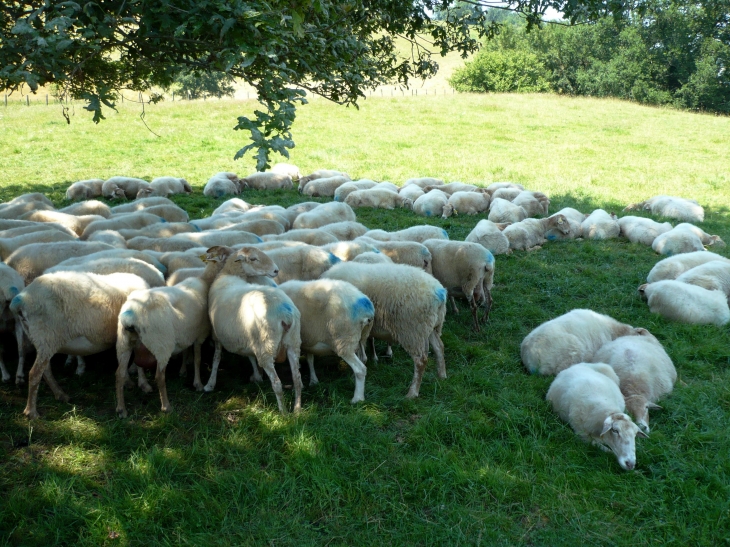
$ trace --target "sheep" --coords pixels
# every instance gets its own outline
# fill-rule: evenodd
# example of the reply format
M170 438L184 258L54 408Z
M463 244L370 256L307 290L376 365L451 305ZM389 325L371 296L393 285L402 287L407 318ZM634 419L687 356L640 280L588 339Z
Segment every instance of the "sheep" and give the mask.
M333 195L334 200L337 201L344 202L346 197L351 193L357 190L366 190L375 187L377 183L369 179L362 179L354 181L348 181L337 187Z
M304 243L310 245L319 246L338 242L339 240L336 236L328 232L318 229L296 229L277 235L266 235L261 238L266 242L277 241L294 241Z
M209 314L216 346L210 378L203 390L211 392L215 385L222 347L238 355L253 356L269 377L276 397L279 409L282 414L286 412L281 383L274 367L274 359L279 355L286 355L291 369L295 393L294 412L301 410L301 397L302 383L299 371L301 314L292 301L284 292L277 288L247 283L245 277L265 275L272 277L278 274L276 265L266 254L252 247L245 247L227 259L222 270L211 286L209 294ZM206 260L220 260L214 256L208 256ZM258 368L254 366L254 376L258 375Z
M547 218L539 219L529 218L517 223L511 224L505 227L502 234L508 239L510 248L514 250L524 250L529 251L539 249L549 239L555 239L554 233L561 233L567 236L571 228L567 218L561 214L557 214Z
M650 311L658 314L665 318L683 323L724 325L730 322L730 311L727 298L724 292L720 290L709 290L697 285L684 283L678 280L663 280L652 283L640 285L639 292L642 297L648 300Z
M147 208L160 205L166 205L175 206L175 203L171 200L165 197L157 196L138 199L130 203L120 204L110 208L112 216L143 211Z
M309 201L310 202L301 202L288 207L285 211L284 214L291 224L293 224L296 217L303 213L311 211L321 205L321 203Z
M513 204L521 206L526 212L529 217L541 215L547 216L549 213L549 208L550 200L545 194L541 192L521 191L517 196L512 199Z
M278 274L273 280L278 284L291 280L312 280L317 279L326 271L341 260L338 257L326 250L318 247L302 245L291 247L284 247L276 249L267 250L266 254L278 265Z
M704 222L704 209L699 205L697 201L688 199L671 196L659 195L639 203L632 204L626 207L623 211L640 210L648 210L653 214L669 218L674 218L686 222Z
M349 177L341 176L332 176L334 177L321 178L310 181L300 193L313 197L334 197L336 190L341 186L349 182L350 181Z
M0 219L6 219L10 220L14 219L18 219L22 216L28 213L44 211L55 211L54 207L43 202L30 200L32 201L12 203L0 204Z
M357 355L358 351L364 351L365 344L372 328L375 312L372 302L359 290L349 283L336 280L322 279L313 281L290 281L279 285L279 289L288 295L301 314L301 347L306 356L310 372L310 386L319 383L313 364L315 355L327 355L336 354L350 366L355 376L355 391L350 403L354 404L364 400L364 387L367 368Z
M252 233L237 231L230 232L200 232L180 233L168 238L148 238L140 236L128 240L127 244L129 248L142 250L146 249L165 252L174 251L183 251L195 247L205 246L247 244L261 242L261 238Z
M345 221L356 221L356 216L351 207L343 203L337 202L330 202L321 205L309 212L298 215L292 224L292 229L311 228L318 228L327 224Z
M123 389L127 378L128 365L132 352L137 348L150 353L156 360L156 381L160 393L162 412L168 412L172 409L167 396L165 377L166 367L171 356L181 352L193 345L194 351L194 387L200 392L203 388L200 375L201 346L210 333L211 327L208 311L208 293L212 283L224 265L224 260L209 260L201 276L187 279L174 287L164 287L132 292L121 308L118 316L116 350L118 363L116 375L117 415L127 418ZM230 253L226 249L214 247L208 250L208 255L227 258Z
M166 197L170 195L186 193L187 194L192 193L192 187L185 179L175 177L166 176L162 177L158 177L152 180L147 187L142 187L136 195L136 199L144 198L154 196L159 196Z
M21 226L0 231L0 238L11 238L32 233L46 231L58 231L73 236L77 235L73 231L65 227L55 223L42 223L32 222L27 226Z
M231 226L243 220L244 212L237 213L229 212L200 219L196 219L189 221L189 224L195 227L195 231L216 230Z
M492 191L491 196L492 199L504 199L511 202L524 191L517 188L497 188L496 190Z
M718 254L707 251L697 251L699 252L686 253L666 258L657 262L647 276L647 282L650 283L666 279L675 279L683 273L697 266L713 261L720 261L730 263L730 260Z
M375 247L378 251L386 256L395 263L413 266L422 269L432 275L432 255L426 246L421 243L413 241L381 241L365 236L356 239L355 242L362 242Z
M148 207L142 211L146 214L155 215L163 219L167 222L188 222L189 216L185 210L176 205L157 205Z
M349 194L346 198L344 203L353 208L362 207L369 207L386 209L391 210L399 207L409 209L413 209L413 202L399 194L387 189L372 188L367 190L358 190Z
M350 241L365 234L369 230L366 226L354 221L345 221L341 222L324 225L319 230L334 235L339 241Z
M72 241L78 239L75 235L73 236L57 230L44 230L46 231L35 232L11 238L6 238L0 239L0 259L5 260L14 252L21 247L33 243L47 243L65 241Z
M488 220L497 223L514 223L522 221L528 216L525 210L521 207L501 198L492 198L489 208Z
M379 250L374 246L362 241L338 241L338 242L325 245L320 247L324 250L330 252L341 260L346 261L352 260L357 256L365 252L372 252L379 253Z
M399 192L404 198L408 198L415 202L419 198L426 194L421 187L415 184L409 184L402 187Z
M241 193L242 188L242 184L237 177L233 173L223 174L220 173L210 178L205 185L203 190L203 194L208 197L217 198L232 194L236 195ZM234 179L229 175L233 175Z
M495 191L501 188L511 188L518 189L523 192L524 188L521 184L506 182L495 182L487 186L486 190L493 195Z
M106 204L100 201L91 199L85 201L81 201L60 209L59 212L78 216L95 215L107 218L111 216L112 212L110 207Z
M609 364L620 380L620 389L624 397L627 410L634 416L636 423L646 434L650 433L648 410L662 408L655 404L662 396L671 393L677 378L677 373L671 359L657 339L652 335L620 337L602 346L590 361Z
M77 181L70 185L65 194L65 199L74 201L81 200L87 200L102 196L102 186L105 180L101 179L89 179Z
M382 241L413 241L421 243L428 239L449 239L448 233L442 228L436 226L426 225L417 225L412 227L393 232L387 232L383 230L371 230L365 233L363 236Z
M126 238L119 234L119 232L112 230L101 230L103 231L98 231L89 236L86 241L93 241L106 243L116 248L127 249Z
M652 249L661 254L672 255L705 250L703 245L712 245L725 246L725 244L719 236L708 234L699 228L691 224L685 223L680 223L672 229L657 236L652 243Z
M161 217L144 212L115 215L108 219L97 220L88 224L84 229L81 235L82 240L87 238L96 231L107 230L134 229L138 229L146 226L164 221Z
M497 224L486 219L479 221L472 231L466 236L465 241L480 244L494 255L501 254L511 254L510 242L502 231L509 225L505 224Z
M581 223L581 233L583 238L598 240L610 239L619 237L620 233L620 226L617 218L615 214L610 214L602 209L596 209Z
M102 196L108 199L114 199L124 197L130 200L135 200L140 189L145 188L149 186L149 182L142 179L130 177L118 176L107 179L102 186ZM123 196L117 191L122 189Z
M60 211L32 211L21 216L21 220L30 220L36 222L52 222L66 227L74 232L77 236L81 235L90 223L100 220L106 220L103 216L93 215L78 216L59 212Z
M69 258L86 255L100 251L114 249L110 245L99 242L67 241L68 242L44 243L35 243L26 245L18 249L6 259L5 263L17 271L27 285L48 268L53 266Z
M576 209L567 207L562 209L550 217L555 217L562 214L568 222L569 231L565 232L563 224L559 227L552 227L545 232L546 239L550 241L581 238L582 232L582 224L588 215L582 213Z
M475 192L459 191L454 193L449 197L448 202L443 209L442 218L447 218L454 214L462 214L473 215L488 211L491 199L488 193L484 192Z
M274 173L287 175L290 176L293 181L298 181L302 176L299 168L295 165L287 163L277 163L271 167L270 172Z
M182 252L175 252L165 253L159 258L167 267L167 274L170 275L180 269L197 268L204 268L205 264L200 257L205 248L201 247Z
M291 228L291 227L286 210L278 206L269 206L265 207L262 207L246 212L242 215L237 215L233 217L236 223L247 221L262 220L274 220L283 226L287 230Z
M638 336L647 334L646 329L633 327L627 324L621 323L610 317L587 309L574 309L569 312L542 324L531 331L523 340L520 348L522 361L528 371L534 374L549 375L557 373L573 364L589 360L602 345L620 336Z
M36 348L37 356L28 378L28 399L24 414L32 419L39 417L36 405L39 382L47 371L46 378L57 400L67 401L68 397L55 382L49 367L50 358L57 353L85 356L103 351L114 345L117 333L117 318L120 309L127 297L132 291L147 288L147 284L136 275L121 273L106 275L77 272L58 272L40 276L31 283L11 301L10 308L19 318L25 333Z
M24 382L24 356L23 333L21 324L15 315L10 311L9 306L11 301L25 286L22 277L12 268L4 264L0 263L0 331L5 332L12 331L16 339L18 351L18 362L16 370L15 383L19 385ZM0 348L0 375L3 382L9 381L11 377L5 366L2 357L2 348Z
M309 182L319 179L340 176L350 179L349 175L347 173L335 170L330 170L320 169L304 177L300 177L298 186L298 190L300 194L301 194Z
M5 208L24 203L41 203L48 206L53 206L53 203L43 193L37 192L23 194L14 198L8 202L0 204L0 208Z
M39 226L39 223L31 221L20 220L14 219L0 219L0 229L2 231L20 228L37 227ZM51 223L46 223L48 228L59 228L63 230L67 231L67 229L59 226L59 225Z
M241 179L249 188L262 190L281 189L292 189L293 187L292 177L287 174L283 174L271 171L267 172L256 172Z
M553 381L547 393L546 399L552 403L553 409L561 419L568 423L580 438L616 455L619 465L625 470L633 470L636 464L635 445L635 436L647 437L631 419L624 413L625 403L619 387L619 379L611 367L604 363L578 363L560 372Z
M385 263L390 264L394 262L387 256L382 253L378 252L365 252L358 255L352 259L352 262L371 264L381 264Z
M414 373L407 397L412 398L418 397L423 374L428 358L428 344L432 348L436 357L438 377L446 379L446 371L441 333L446 311L447 291L435 278L419 269L410 266L395 264L365 264L353 262L343 262L328 270L322 277L329 279L337 279L351 283L366 295L373 304L376 312L370 336L401 345L414 361Z
M154 267L163 274L166 272L166 267L162 262L153 256L146 252L130 249L120 249L112 248L107 245L106 248L98 249L86 254L72 255L64 259L49 266L43 273L47 272L58 264L64 264L64 266L75 266L94 261L109 259L133 259L142 261Z
M730 298L730 262L717 260L714 260L697 266L679 275L676 280L681 282L699 286L709 290L721 290Z
M457 182L451 182L453 183L435 185L431 186L427 186L422 189L427 193L432 190L436 189L450 195L458 191L463 191L470 192L478 190L478 187L474 185Z
M423 242L431 253L433 275L442 285L448 289L455 287L461 289L471 309L475 332L480 332L480 327L477 312L479 303L478 299L483 298L485 302L485 311L482 322L488 318L492 300L491 295L495 263L494 258L488 250L476 243L435 239L430 239ZM452 304L456 311L456 306L452 299Z
M186 222L167 222L153 224L137 229L119 229L117 232L125 239L131 239L135 237L142 236L153 238L160 238L169 237L181 233L199 232L200 230L197 225Z
M161 272L152 265L145 261L129 257L105 257L93 259L87 259L87 257L82 257L87 260L78 261L74 259L62 262L52 267L45 270L44 274L64 271L74 271L92 273L103 275L114 273L127 273L136 275L143 279L150 287L160 287L165 285L165 280Z
M200 242L176 239L170 237L152 238L144 236L137 236L127 240L127 248L142 251L152 251L164 253L171 252L184 251L202 246Z
M404 183L404 187L411 184L424 188L427 186L439 186L444 185L444 181L442 179L430 177L421 177L419 178L413 178L407 179Z
M247 221L244 216L242 221L219 229L218 231L223 232L241 231L253 233L259 236L268 235L279 235L285 233L286 230L284 226L275 220L265 219L251 220Z
M647 246L651 246L654 240L661 234L667 232L672 229L672 225L668 222L660 223L647 218L631 216L625 216L618 219L620 230L620 235L626 238L633 243L640 243Z
M435 217L442 216L444 207L448 204L449 195L437 189L433 189L416 199L416 200L413 204L413 211L420 216L431 217Z

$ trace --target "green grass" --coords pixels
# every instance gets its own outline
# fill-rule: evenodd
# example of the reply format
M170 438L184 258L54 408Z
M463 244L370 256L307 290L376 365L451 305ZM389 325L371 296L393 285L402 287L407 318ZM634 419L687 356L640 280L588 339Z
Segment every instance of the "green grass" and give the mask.
M167 386L174 413L161 416L158 395L128 390L129 420L115 419L113 352L90 359L87 374L79 379L56 358L54 372L73 402L57 403L44 385L39 396L41 419L30 423L21 415L27 391L8 384L0 385L0 545L726 545L730 543L730 360L725 327L674 324L650 313L635 291L658 258L649 248L624 242L571 241L546 245L542 251L497 258L492 316L481 334L473 333L467 308L448 314L444 332L448 379L438 380L431 360L417 401L405 400L413 365L399 347L391 361L369 362L365 404L350 405L354 384L349 369L336 359L318 359L319 386L305 388L300 416L279 416L270 386L248 384L249 365L229 355L223 362L214 394L197 394L188 380L176 379L177 362L172 363ZM421 174L479 183L511 179L551 195L553 211L565 206L614 209L662 192L697 198L706 208L705 230L730 240L727 140L730 120L611 101L548 96L470 95L366 100L360 110L339 108L316 100L299 112L291 161L307 171L322 167L343 168L354 176L397 181ZM29 190L45 191L61 204L65 186L77 179L121 174L150 177L166 174L185 176L199 190L209 175L220 170L252 171L253 160L235 163L230 159L245 137L230 130L236 117L252 109L253 102L212 101L191 104L169 103L147 111L146 121L161 137L148 133L129 104L96 127L80 109L67 127L56 108L41 106L0 108L2 200ZM527 376L519 360L519 342L536 325L576 307L587 307L649 330L661 339L680 374L674 391L651 416L651 438L637 441L637 470L624 473L613 457L581 442L543 400L551 379ZM369 226L395 230L424 221L408 212L358 211L359 220ZM292 204L301 199L295 192L250 192L242 197L252 202ZM428 221L446 228L453 239L463 239L476 221L475 217ZM209 213L217 204L199 195L176 198L195 217ZM12 344L6 344L7 363L13 366Z

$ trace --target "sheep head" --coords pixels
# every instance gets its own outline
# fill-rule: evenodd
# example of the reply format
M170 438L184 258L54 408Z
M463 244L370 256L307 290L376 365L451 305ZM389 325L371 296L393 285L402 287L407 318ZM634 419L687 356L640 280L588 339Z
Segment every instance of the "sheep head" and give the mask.
M635 440L636 436L647 438L648 436L640 430L638 426L632 422L628 415L621 413L613 413L604 420L603 429L600 435L600 442L612 450L617 458L619 465L626 470L633 470L636 464L635 445Z
M557 214L549 218L549 225L557 228L562 234L566 234L570 233L570 225L566 217L562 214Z
M647 300L648 298L646 294L646 289L648 285L649 284L643 284L638 287L638 291L643 300Z
M199 256L200 260L207 264L208 263L221 263L226 261L233 251L230 247L222 246L214 246L207 249L206 253Z
M650 430L648 422L649 422L649 410L655 410L662 409L662 407L652 402L648 401L644 395L638 394L625 396L626 409L635 417L637 426L646 434L648 434Z
M402 202L402 206L403 208L412 210L413 208L413 200L408 198L404 198Z
M256 248L247 246L242 248L234 255L230 258L237 266L237 268L244 277L255 276L266 276L274 278L278 275L279 271L278 267L268 255Z
M725 247L726 245L724 241L717 235L712 235L710 238L710 243L707 245L714 245L720 247Z
M155 191L153 187L144 187L146 188L141 188L138 192L135 199L139 199L148 197L153 195Z
M453 205L449 203L447 203L443 208L442 218L446 219L453 215L458 215L458 213Z

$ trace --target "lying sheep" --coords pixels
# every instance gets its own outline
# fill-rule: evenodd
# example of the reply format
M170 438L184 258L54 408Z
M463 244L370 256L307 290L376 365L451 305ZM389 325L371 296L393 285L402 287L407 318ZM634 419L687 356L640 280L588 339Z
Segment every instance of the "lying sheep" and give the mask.
M475 191L479 188L474 185L457 182L454 182L446 184L440 184L433 186L425 186L423 191L427 193L433 189L437 189L445 193L449 196L456 192L462 191L465 192L471 192Z
M344 203L336 202L331 202L322 204L318 207L308 212L298 215L292 224L292 229L313 228L318 228L327 224L345 221L356 221L356 216L351 207Z
M652 249L661 254L672 255L700 251L704 250L704 245L712 245L725 246L725 244L719 236L708 234L699 228L691 224L685 223L680 223L672 229L656 237L652 244Z
M97 231L105 230L138 229L156 223L165 222L162 218L156 215L144 212L131 213L115 215L108 219L97 220L90 223L84 228L83 232L80 236L82 240L86 239L92 234Z
M661 234L667 232L673 228L669 222L659 223L647 218L631 216L626 216L618 219L620 230L620 235L626 238L633 243L640 243L647 246L651 246L654 240Z
M621 467L626 470L633 470L636 464L635 445L635 436L646 437L624 412L626 404L619 388L619 379L611 367L604 363L578 363L559 373L549 388L546 399L552 403L553 409L562 419L569 424L580 438L606 451L613 451Z
M412 209L414 205L410 199L406 198L399 194L387 189L373 188L366 190L358 190L349 194L343 202L353 208L364 207L378 208L391 210L397 207L409 209Z
M484 192L464 191L453 192L449 198L448 203L444 206L443 211L442 218L447 218L452 215L459 214L475 215L489 210L491 199L488 193Z
M492 199L504 199L511 202L514 199L523 191L518 188L504 187L495 189L491 194Z
M677 377L677 373L672 361L658 340L651 334L643 336L634 336L620 337L604 345L594 355L591 361L610 365L620 380L620 388L628 410L634 417L637 424L645 433L649 433L649 410L662 408L655 404L662 396L671 393Z
M0 263L0 332L4 333L11 332L15 335L18 351L18 362L16 370L15 383L19 385L24 382L24 358L23 333L21 324L10 310L9 305L12 300L25 286L22 277L12 268L4 264ZM0 375L3 382L9 381L11 377L5 366L2 356L2 348L0 348Z
M316 179L308 183L304 189L299 192L303 194L313 197L334 197L335 193L337 189L350 181L349 177L339 175L337 176Z
M273 280L278 284L291 280L311 280L318 279L326 271L334 265L340 262L339 258L327 250L317 247L305 245L290 247L284 247L276 249L267 250L266 254L278 265L278 274Z
M652 214L669 218L674 218L686 222L704 222L704 209L699 205L697 201L688 199L671 196L660 195L641 202L630 205L625 208L624 211L639 210L646 210L651 212Z
M582 213L576 209L567 207L550 216L551 218L561 214L568 222L569 229L566 233L563 226L550 228L545 232L545 236L549 241L571 239L576 239L582 237L582 224L588 215Z
M166 205L175 206L175 203L166 197L156 196L155 197L141 198L129 203L122 204L111 207L110 209L113 216L123 214L139 212L151 207L161 205Z
M382 254L386 256L394 263L413 266L432 274L432 256L428 248L421 243L413 241L381 241L365 236L356 239L359 242L363 242L376 248Z
M550 238L555 238L554 234L559 233L566 236L570 233L571 227L566 217L561 214L556 214L550 217L541 219L524 219L523 221L506 226L502 233L507 238L510 248L514 250L524 250L529 251L539 249Z
M309 202L301 202L291 206L287 207L284 214L289 221L292 226L296 217L303 213L309 212L321 205L321 203L317 202L307 201Z
M227 232L240 231L252 233L260 237L266 235L279 235L285 233L285 227L275 220L265 219L265 218L254 220L245 220L245 215L242 221L219 229L220 232Z
M66 200L71 200L75 201L80 200L87 200L102 196L102 186L105 180L99 179L88 179L77 181L70 185L66 192L65 196Z
M292 227L285 208L278 206L272 205L270 206L260 207L254 210L251 210L247 212L242 216L238 218L237 222L260 220L274 220L283 226L287 231Z
M218 245L232 246L238 244L248 244L262 242L261 238L251 233L243 231L214 231L210 232L191 232L178 234L166 239L172 245L181 242L189 242L202 247L210 247ZM135 248L131 243L141 238L135 238L128 241L129 248ZM163 250L161 249L152 249L155 250Z
M240 193L245 183L241 182L234 173L219 173L212 176L206 183L203 190L203 194L208 197L219 198L232 194L236 195Z
M258 365L263 368L269 377L275 394L280 412L285 414L282 386L274 366L274 360L279 355L287 357L292 373L295 395L294 412L300 411L302 383L299 368L301 340L300 334L301 314L288 296L277 288L247 283L246 277L265 275L273 277L278 273L276 265L266 254L252 247L245 247L229 257L211 287L209 294L209 314L216 346L210 378L203 390L210 391L215 387L222 348L238 355L255 357ZM205 260L218 260L216 256L208 256ZM254 375L258 375L258 369L254 366Z
M153 179L149 184L149 186L141 188L136 195L136 199L144 198L154 196L158 196L167 197L171 195L184 193L188 194L192 193L192 187L185 179L175 177L165 176Z
M102 184L102 196L108 199L125 198L130 200L134 200L140 190L149 186L149 182L139 178L120 176L116 176L108 179ZM122 190L124 196L120 195L119 190Z
M127 248L126 239L116 231L110 230L101 230L103 231L98 231L89 236L89 238L85 241L94 242L102 242L117 248L123 249Z
M39 211L55 211L54 206L38 201L32 201L14 203L0 204L0 219L9 219L7 220L18 219L25 214Z
M556 374L573 364L589 360L601 346L621 336L638 336L647 334L646 329L636 328L619 322L608 316L585 309L576 309L542 324L530 332L521 343L521 359L529 373L545 375Z
M113 250L114 248L107 244L98 242L66 241L68 242L44 243L35 243L26 245L18 249L8 257L5 263L17 271L23 279L26 285L30 283L47 269L69 258L86 255L105 250Z
M479 221L472 231L466 236L465 241L480 244L494 255L501 254L511 254L510 242L504 234L503 231L509 224L497 224L486 219Z
M726 296L730 297L730 262L726 261L714 260L703 264L699 265L679 275L676 280L681 282L699 286L709 290L719 290L725 293Z
M404 183L404 187L408 185L415 185L421 188L425 188L427 186L439 186L444 185L444 181L442 179L430 177L421 177L419 178L413 178L407 179Z
M369 229L358 222L352 221L345 221L336 223L328 224L318 229L333 235L340 241L350 241L364 235Z
M482 321L488 318L492 300L491 295L495 263L494 258L488 250L476 243L431 239L424 242L432 257L432 264L433 276L447 289L456 288L460 289L470 306L475 331L480 332L478 313L479 300L483 298L485 302L485 310ZM452 303L455 311L458 311L455 304L452 296Z
M246 185L249 188L262 190L281 189L289 189L293 188L292 176L285 174L279 173L272 171L267 172L257 172L249 175L241 179Z
M375 317L370 336L392 343L399 343L414 361L414 375L407 396L411 398L418 397L424 370L427 363L429 343L436 357L438 376L442 379L446 378L444 351L441 335L446 309L447 291L435 278L417 268L396 264L366 264L351 262L342 262L329 270L322 276L329 279L337 279L351 283L370 299L375 309Z
M28 399L24 414L32 419L38 417L36 400L39 384L44 374L57 400L67 401L68 397L61 389L53 378L49 365L51 358L57 353L86 356L108 349L114 345L117 332L117 318L121 307L129 294L135 290L147 288L146 282L134 274L119 274L101 275L78 272L59 272L40 276L31 283L11 301L10 310L19 317L25 333L36 348L37 356L28 378Z
M413 211L420 216L431 217L435 217L442 216L444 208L448 203L449 195L437 189L433 189L417 199L413 204Z
M146 252L130 249L121 249L111 248L108 245L101 249L97 249L87 254L73 255L48 267L43 273L47 273L55 266L62 263L66 266L76 266L87 262L108 259L133 259L142 261L154 267L164 275L166 268L158 259Z
M90 199L91 200L81 201L60 209L59 212L78 216L97 215L108 219L112 213L111 208L106 204L98 200Z
M390 264L394 262L391 259L382 253L378 252L366 252L360 254L353 259L352 262L370 264Z
M369 189L375 187L378 183L369 179L360 179L355 181L348 181L335 189L333 197L335 201L344 202L346 197L351 193L355 191Z
M155 238L160 238L169 237L181 233L187 233L200 231L198 227L194 224L186 222L167 222L153 224L137 229L121 229L117 231L122 237L128 240L140 236Z
M169 252L184 251L203 246L203 244L198 242L187 240L175 239L171 237L152 238L144 236L137 236L127 240L127 245L129 249L144 251L154 251L164 253Z
M96 221L102 220L106 220L103 216L91 215L78 216L57 211L34 211L25 214L20 217L23 220L30 220L36 222L50 222L64 226L73 231L77 236L81 236L88 225Z
M42 193L38 192L33 192L20 195L7 202L0 204L0 208L4 209L4 208L13 206L24 203L41 203L48 206L52 207L53 205L50 199Z
M46 243L77 240L77 237L57 230L45 230L26 234L11 238L6 238L0 239L0 259L5 260L18 249L26 245L34 243Z
M421 187L415 184L407 184L400 189L399 193L405 198L411 199L414 203L418 198L426 194Z
M290 281L279 285L279 289L288 295L301 314L301 347L307 358L310 372L310 386L319 382L314 369L314 355L337 355L350 366L355 376L355 390L351 403L356 403L364 400L364 387L367 370L365 365L358 357L358 352L364 353L364 347L371 330L375 313L372 302L359 290L348 282L326 279L311 281Z
M296 241L310 245L319 246L338 242L339 240L336 236L326 231L319 229L294 229L278 235L266 235L261 238L265 241ZM340 223L332 223L335 224L342 224Z
M639 292L648 302L650 311L658 314L665 318L683 323L724 325L730 322L730 310L725 293L719 290L708 290L700 286L684 283L678 280L663 280L648 284L644 284L639 287Z
M299 181L298 190L301 195L308 184L312 181L320 179L341 176L350 179L349 175L347 173L335 170L320 169L310 174L300 178Z
M616 238L620 236L620 226L617 218L615 214L610 214L602 209L597 209L586 218L581 225L581 231L582 237L587 239L602 240Z
M666 279L675 279L683 273L697 266L713 261L720 261L730 263L730 260L718 254L707 251L697 251L699 252L686 253L666 258L657 262L647 276L647 282L650 283Z
M287 163L281 163L281 162L273 165L270 171L273 173L288 175L294 181L298 181L302 176L299 168L295 165Z
M380 253L377 247L362 241L338 241L338 242L325 245L320 248L331 253L341 260L346 261L351 261L359 255L366 252Z
M428 239L449 239L448 233L442 228L436 226L426 225L419 225L393 232L387 232L383 230L370 230L363 236L382 241L413 241L421 243Z
M503 188L510 188L517 189L523 192L524 188L521 184L507 182L496 182L491 184L485 189L493 195L498 189Z
M168 222L188 222L189 216L187 212L179 206L173 205L157 205L155 206L151 206L144 209L144 213L158 216Z
M522 207L515 205L511 202L501 198L493 198L490 204L488 218L488 220L497 223L516 223L527 218L527 213Z
M545 194L541 192L521 191L516 197L512 199L513 204L520 206L524 209L529 217L541 215L547 216L549 213L549 208L550 200Z

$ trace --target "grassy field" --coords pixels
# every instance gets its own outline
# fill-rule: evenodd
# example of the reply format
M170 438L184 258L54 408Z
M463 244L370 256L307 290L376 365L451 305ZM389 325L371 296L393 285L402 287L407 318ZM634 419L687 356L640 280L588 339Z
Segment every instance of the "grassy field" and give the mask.
M70 404L57 403L45 386L38 397L41 419L30 423L21 415L27 391L0 384L0 545L625 545L730 545L730 359L726 327L677 325L650 313L635 291L658 258L650 248L625 242L570 241L546 245L542 251L497 257L493 309L487 328L475 334L465 305L459 315L448 313L444 333L448 379L438 380L431 360L417 401L405 400L413 365L398 347L392 360L369 361L365 404L350 405L354 383L349 369L336 359L318 359L319 386L305 388L301 415L279 416L270 386L249 384L250 366L229 355L223 362L214 394L195 393L190 379L176 379L174 362L167 380L173 414L160 415L158 393L127 392L128 420L117 420L114 411L114 355L108 352L90 360L86 375L79 378L54 359L55 375L72 399ZM619 212L624 205L664 192L698 199L706 208L705 230L730 240L730 177L727 166L730 119L643 107L626 102L546 96L446 96L367 99L359 110L339 108L317 100L299 111L291 160L307 172L321 167L346 169L352 176L399 181L419 175L483 184L508 179L550 194L552 211L569 205L588 213L598 206ZM149 178L166 174L186 177L198 191L212 173L223 170L252 171L253 160L231 161L246 137L231 130L236 117L253 109L253 102L168 103L147 110L145 121L159 138L145 129L136 106L126 104L97 127L78 106L69 127L56 107L0 107L0 200L28 191L43 191L61 205L65 188L76 179L125 174ZM536 325L580 306L650 330L664 343L680 374L674 392L651 417L651 438L637 441L637 470L622 472L613 456L582 443L543 400L551 379L526 375L519 358L519 342ZM360 210L358 220L373 228L398 229L425 221L406 211ZM242 197L250 202L292 204L302 199L294 191L249 192ZM459 217L427 221L445 228L453 239L463 239L478 219ZM207 214L218 204L199 195L176 198L195 218ZM6 361L13 366L12 344L6 344Z

